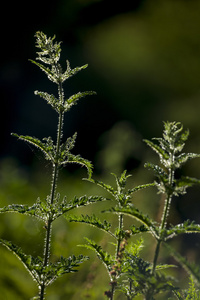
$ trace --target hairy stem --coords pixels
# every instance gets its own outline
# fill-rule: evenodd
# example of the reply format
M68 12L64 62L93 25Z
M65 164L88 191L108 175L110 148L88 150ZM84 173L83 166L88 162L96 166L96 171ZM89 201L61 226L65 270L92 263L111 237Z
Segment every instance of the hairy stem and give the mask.
M64 117L64 113L60 111L59 115L58 124L57 135L56 152L56 156L55 160L53 164L52 178L52 182L50 198L50 204L52 205L54 202L56 191L57 181L59 170L59 153L62 136L63 123ZM43 266L45 267L48 265L49 261L50 252L51 236L52 226L52 222L51 218L47 221L46 232L45 242L44 253L44 259ZM43 300L44 298L46 285L44 280L40 288L40 300ZM59 98L60 101L64 100L63 99L63 94L61 82L58 88Z
M157 241L156 249L155 251L153 265L152 272L154 275L156 267L158 258L159 257L160 247L162 242L162 238L161 233L162 235L162 230L166 227L167 219L167 218L169 214L170 207L172 198L172 194L170 190L167 192L167 196L165 200L165 203L162 216L160 227L160 236L158 240ZM169 167L169 177L168 182L169 188L171 188L173 184L174 180L174 172L171 167L170 169ZM174 159L174 153L171 153L171 158L170 156L171 164L172 166Z
M116 260L118 259L120 251L120 247L122 240L121 236L121 232L123 228L123 214L120 214L119 217L119 235L117 244L116 253ZM114 283L114 281L112 285L112 286L110 299L112 300L114 299L114 295L116 286Z
M120 214L119 217L119 228L118 226L120 234L120 235L118 239L117 247L116 254L116 259L120 250L120 245L122 240L121 237L121 231L123 228L123 214Z

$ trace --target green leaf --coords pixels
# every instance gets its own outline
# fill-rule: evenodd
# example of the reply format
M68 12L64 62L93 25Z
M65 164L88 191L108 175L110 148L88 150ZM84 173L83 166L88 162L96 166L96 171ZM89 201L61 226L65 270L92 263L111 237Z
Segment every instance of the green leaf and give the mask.
M8 241L1 239L0 238L0 243L6 247L18 257L18 258L29 272L33 278L37 283L40 287L44 282L46 286L47 286L52 283L56 279L64 274L68 273L77 272L76 268L82 263L87 260L88 260L88 257L82 256L84 255L74 256L74 255L68 258L64 258L62 257L55 263L50 263L46 266L44 266L43 261L41 257L34 257L30 255L26 255L22 250L21 248Z
M133 224L130 228L131 232L131 235L133 235L141 233L148 232L149 230L144 224L138 227L134 225Z
M184 132L182 132L183 128L183 125L179 122L164 122L164 130L163 134L164 140L168 142L169 146L174 152L175 153L181 152L185 144L185 142L188 138L189 134L189 130L187 130Z
M62 108L62 103L60 103L59 99L56 98L53 94L49 94L45 92L37 91L37 89L34 93L42 98L47 101L47 103L51 105L53 108L54 109L59 113Z
M176 168L178 168L188 161L189 160L190 160L194 158L199 158L200 156L199 154L191 153L184 153L180 154L179 156L177 156L175 160Z
M35 35L36 39L36 47L40 49L42 51L38 52L37 51L38 56L37 59L45 63L45 64L49 64L52 65L58 62L60 58L61 47L60 46L61 43L54 42L55 38L55 34L51 39L51 37L47 38L47 37L43 32L37 31Z
M182 176L180 179L176 180L176 183L177 187L184 187L182 186L190 187L197 184L200 184L200 180L198 179L186 176Z
M77 134L76 132L73 136L68 138L65 143L61 144L60 146L59 153L58 157L59 163L63 164L68 158L68 156L72 155L70 151L74 148L77 135Z
M140 239L128 244L126 247L126 253L129 254L133 255L134 256L139 256L139 254L142 250L144 247L144 241L141 237Z
M158 271L160 269L162 269L162 267L158 267L158 269L154 274L152 274L152 265L148 262L137 256L133 255L129 253L125 253L123 271L133 283L134 284L133 289L134 293L137 294L141 294L145 296L145 299L153 299L152 297L158 293L163 292L174 289L173 285L172 287L172 282L173 278L165 275ZM168 267L172 267L170 266L165 266L165 268Z
M110 254L103 250L101 246L96 244L95 242L87 238L84 239L88 242L88 244L82 245L79 246L84 247L91 250L95 251L98 257L104 264L109 273L110 269L111 271L111 266L113 265L114 261L114 259Z
M173 194L176 196L185 194L186 193L186 189L193 186L194 185L200 184L200 180L195 178L187 177L187 176L185 177L183 176L179 179L174 180L174 190Z
M64 104L64 110L65 112L69 110L73 105L77 104L77 101L82 98L89 95L96 95L96 92L92 91L86 91L84 92L80 92L76 94L73 95L66 100Z
M66 79L68 79L76 74L82 70L87 68L88 66L87 64L80 67L77 67L73 69L71 69L69 61L67 59L66 64L67 62L67 68L65 72L61 75L61 79L63 83Z
M51 68L46 67L43 65L33 60L29 60L33 63L39 67L47 76L49 80L57 84L59 83L59 79L60 79L56 73L52 70L49 69Z
M151 141L145 140L146 143L158 154L160 158L160 162L168 169L175 170L179 168L190 159L200 157L200 155L192 153L184 153L177 155L180 151L181 152L184 146L189 134L189 131L182 132L183 128L183 126L178 122L166 122L165 124L164 122L164 127L163 138L155 138L152 140L156 140L159 144L159 145Z
M92 216L84 215L78 216L72 215L74 216L70 215L65 216L66 220L70 222L75 222L84 223L98 228L104 231L109 232L110 228L111 228L111 224L105 220L103 222L97 217L93 214Z
M118 194L122 192L125 189L127 180L130 176L131 178L131 175L126 175L126 172L128 171L124 170L119 178L116 174L112 173L112 174L115 178L116 179L117 187Z
M58 278L64 275L65 274L77 272L77 268L78 268L80 264L88 260L90 258L89 257L81 255L76 256L74 255L71 256L66 258L62 257L62 255L58 261L54 263L50 263L47 266L43 267L42 271L43 277L47 286L51 284Z
M158 193L163 193L165 194L167 192L172 193L172 188L173 187L169 186L168 175L163 168L160 167L151 163L145 163L145 165L144 166L150 170L153 170L154 173L157 178L158 178L158 182L156 181L155 180L154 184L157 188L158 189Z
M120 177L117 176L113 173L111 174L115 176L115 178L117 186L115 190L111 185L103 183L102 181L94 180L93 179L89 180L89 181L98 185L103 188L114 197L117 202L123 207L130 203L131 195L133 193L148 187L156 185L155 184L155 183L140 185L131 189L128 189L126 192L125 190L127 178L128 178L132 175L126 175L126 169L121 175Z
M42 268L42 259L39 257L35 258L30 255L26 255L22 250L21 248L11 242L6 240L0 239L0 243L10 250L13 254L15 254L20 261L21 261L32 277L37 283L39 286L40 282L40 276L38 272L38 268ZM37 268L36 267L37 265Z
M33 145L38 148L45 154L45 158L48 160L52 161L52 163L54 163L55 157L55 145L54 147L53 142L51 138L51 137L46 138L42 139L47 142L45 143L44 143L38 139L34 137L28 136L19 135L14 133L10 134L19 138L19 139L27 142Z
M174 295L175 295L177 299L182 300L200 300L200 293L199 289L196 288L195 283L192 277L193 276L190 276L189 287L188 289L180 291L181 292L177 291L174 291Z
M112 188L113 187L109 185L102 182L102 181L91 179L87 180L98 185L103 188L109 193L115 197L116 193L116 191Z
M0 213L6 213L8 212L13 213L18 213L27 215L32 216L44 221L45 220L41 214L39 213L40 207L41 206L37 203L32 206L24 205L14 204L6 206L2 208L0 208Z
M139 221L143 224L145 225L145 226L155 238L158 238L158 234L159 228L157 227L155 222L148 217L148 215L146 215L139 211L139 210L132 206L127 207L129 206L121 208L119 207L112 208L102 212L110 212L118 214L120 213L121 214L127 215Z
M168 175L165 171L164 169L157 165L150 163L145 163L145 167L149 169L149 170L153 170L155 174L155 176L159 178L162 182L168 182Z
M159 146L151 141L144 139L144 142L156 152L160 157L161 161L169 159L169 155Z
M68 153L67 159L61 162L61 165L65 165L69 163L75 163L86 167L88 172L88 175L89 179L91 178L92 174L92 170L93 166L91 162L83 158L79 155L74 155L70 153L69 155Z
M155 186L155 183L149 183L151 184L146 184L140 185L128 190L128 192L127 192L129 195L138 191L145 189L149 187L151 187Z
M191 233L200 233L200 225L190 221L191 220L188 220L184 222L184 223L173 226L172 227L168 229L164 229L163 233L165 237L165 240L172 238L180 234Z
M110 200L106 198L101 196L85 196L87 195L79 197L76 196L71 200L68 202L67 203L66 198L59 204L57 208L57 212L54 218L54 219L59 217L64 214L70 211L75 208L86 206L90 204L91 204L108 200Z

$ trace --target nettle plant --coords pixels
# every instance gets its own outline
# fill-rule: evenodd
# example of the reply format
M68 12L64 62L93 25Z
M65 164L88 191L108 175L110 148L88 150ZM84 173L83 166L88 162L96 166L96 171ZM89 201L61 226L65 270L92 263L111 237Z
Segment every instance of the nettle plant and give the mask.
M146 163L145 167L153 171L155 175L156 179L154 183L141 185L130 189L126 189L127 176L125 170L119 178L114 174L116 181L116 188L99 181L91 179L88 180L98 185L107 191L115 201L115 206L103 213L112 213L117 214L119 219L117 227L114 232L110 230L112 226L105 221L103 223L94 216L92 218L65 216L69 221L84 222L95 226L108 233L114 240L115 250L115 254L113 255L102 249L102 247L95 242L86 238L87 242L84 246L95 251L107 270L110 278L110 284L111 288L104 292L108 299L114 299L116 291L121 292L129 300L134 298L140 296L147 300L155 299L155 295L163 293L163 297L170 295L178 299L200 299L200 294L199 290L200 282L200 268L191 264L171 247L167 242L178 235L186 233L200 233L200 225L188 220L181 224L173 225L168 223L172 198L186 193L186 189L196 184L200 184L200 180L186 176L175 178L176 170L181 168L187 161L200 156L199 154L191 153L183 153L182 151L189 134L189 130L183 131L182 123L172 122L166 122L164 125L163 138L154 138L152 141L146 140L143 141L154 150L159 155L160 165L156 165L151 163ZM160 222L154 220L138 209L136 207L131 200L135 192L152 186L156 187L159 194L165 195L160 198L164 201L162 216ZM160 250L162 243L191 276L189 289L180 291L176 285L176 279L165 274L165 270L176 266L174 265L162 264L158 264L158 259L160 255ZM145 260L140 256L140 252L143 246L143 239L138 239L135 243L131 242L131 237L139 234L143 235L148 232L156 242L156 247L154 252L154 256L151 262ZM124 225L124 221L127 216L136 220L142 225L132 225L127 228Z
M180 234L191 233L200 233L200 225L188 220L181 224L173 225L167 223L173 198L186 193L186 189L196 184L200 184L200 180L189 177L176 178L176 170L181 168L188 160L199 157L198 154L182 152L190 131L184 131L181 123L171 122L164 123L163 138L155 138L151 141L145 139L145 143L149 146L159 155L160 165L148 163L144 166L153 171L156 177L155 182L141 185L131 188L127 188L127 180L130 176L124 171L119 177L113 173L116 183L115 187L92 178L92 164L81 156L72 154L71 151L75 145L76 133L63 143L63 133L64 115L81 98L95 93L90 91L78 93L68 98L65 97L63 85L66 80L87 67L86 65L72 69L68 61L66 71L63 71L59 62L61 50L60 43L55 42L55 37L49 39L43 32L36 32L36 47L40 49L36 61L31 61L36 65L47 75L48 79L57 85L58 91L58 96L39 91L34 92L48 102L58 115L57 138L55 143L51 137L40 140L34 137L12 134L20 139L40 149L52 166L52 178L50 192L43 202L39 197L33 206L12 204L0 209L1 214L10 212L23 214L36 218L44 223L44 229L46 234L43 249L43 257L25 254L20 247L4 239L0 239L0 243L6 247L16 255L24 265L38 285L38 295L32 299L45 299L46 288L58 278L65 274L75 272L81 263L86 261L88 257L81 255L77 256L73 255L67 258L61 257L55 262L51 262L51 236L53 223L60 217L64 216L68 222L84 223L95 227L101 230L111 238L115 250L111 253L104 249L93 240L86 238L87 243L83 247L95 251L98 257L103 263L108 273L111 288L105 288L104 298L112 299L120 297L129 300L139 297L148 300L152 300L159 294L168 295L180 300L187 299L200 299L199 287L200 283L200 268L190 263L169 245L168 241ZM112 198L106 198L102 196L87 196L75 197L68 201L66 195L62 200L57 190L57 184L60 169L70 163L74 163L87 167L89 182L97 185L106 190ZM163 211L160 221L156 221L138 209L133 202L135 192L152 187L156 188L164 200ZM178 289L176 281L166 273L173 265L158 263L161 257L161 245L165 245L168 252L189 272L190 276L189 288L185 290ZM116 214L118 218L117 226L113 224L94 215L72 215L71 211L76 208L112 199L114 204L111 208L103 210L102 214ZM142 258L141 251L144 246L144 234L150 234L155 241L155 250L151 262ZM132 223L126 223L127 218L138 222Z
M61 50L60 43L54 42L55 37L49 39L43 32L36 32L36 47L40 49L37 55L36 61L30 60L36 65L47 75L48 79L57 85L58 91L57 97L46 92L35 91L35 94L45 99L58 114L57 139L55 144L51 137L40 140L34 137L12 134L20 139L33 145L42 151L46 159L52 163L52 179L50 193L43 202L40 198L30 207L27 205L10 205L1 209L0 213L10 212L14 212L27 215L38 219L44 223L46 234L43 253L43 257L35 257L25 254L21 248L6 240L0 239L0 243L7 247L10 250L20 259L38 285L39 289L39 295L33 299L44 299L46 287L52 283L58 278L64 274L74 272L81 263L89 258L82 255L66 258L62 257L55 263L50 262L51 242L51 234L53 222L67 212L75 208L87 205L91 203L103 200L103 197L94 196L88 197L84 196L80 197L74 197L71 201L67 201L65 196L62 201L58 192L57 194L57 182L60 169L70 163L75 163L87 167L89 179L92 173L92 164L87 160L78 155L71 154L71 151L75 144L76 134L69 138L64 142L62 142L64 118L65 113L69 111L73 105L75 105L79 99L86 96L96 94L90 91L77 93L66 99L65 97L63 85L65 81L87 67L86 65L72 69L68 60L66 71L63 72L61 65L59 63Z

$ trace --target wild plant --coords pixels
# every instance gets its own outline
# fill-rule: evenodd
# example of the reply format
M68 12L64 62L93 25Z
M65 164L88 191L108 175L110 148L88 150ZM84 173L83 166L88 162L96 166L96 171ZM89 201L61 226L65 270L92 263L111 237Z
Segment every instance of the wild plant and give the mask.
M200 281L199 268L189 263L169 244L169 240L181 234L190 233L200 233L200 225L188 220L181 224L173 225L168 222L173 198L185 194L187 189L195 184L200 184L200 180L186 176L178 177L177 171L189 160L200 157L199 154L182 152L190 131L183 131L183 126L176 122L168 122L164 123L163 137L144 141L150 148L158 154L160 161L159 165L146 162L145 167L153 171L156 178L153 183L143 184L127 189L127 181L130 176L124 171L119 177L113 173L115 180L115 187L92 178L92 164L87 160L71 152L75 145L76 133L63 142L63 134L64 116L78 100L86 96L96 94L90 91L80 92L66 99L64 88L65 81L87 67L86 65L72 69L68 60L65 72L59 63L61 51L61 43L55 42L55 36L49 39L43 32L36 32L36 47L40 49L35 60L30 61L40 68L47 76L50 81L57 85L57 96L41 91L35 91L35 94L46 100L57 114L58 118L56 142L50 137L39 139L34 137L14 134L17 138L37 147L44 155L45 159L49 161L52 167L51 172L52 178L49 195L42 201L39 197L32 206L16 204L11 204L0 209L0 213L6 213L10 212L22 214L35 218L44 224L45 237L42 257L29 255L11 241L0 239L0 243L14 253L24 265L38 286L38 295L32 299L45 299L47 287L64 274L75 272L81 263L87 260L88 256L78 255L73 255L67 258L61 257L55 262L51 262L51 237L54 221L63 216L70 222L84 223L95 227L101 230L113 240L114 251L110 252L91 239L86 238L87 243L82 246L94 251L103 263L108 273L111 288L105 290L104 296L113 300L118 295L122 295L128 300L141 296L146 300L153 300L158 293L165 296L166 292L180 300L200 299L199 290ZM108 199L102 196L88 196L74 197L69 201L65 195L62 200L60 195L57 191L57 184L61 168L71 163L75 163L87 168L88 174L88 181L101 187L110 195L114 204L110 209L106 209L101 213L118 215L117 225L111 223L106 220L102 221L97 215L72 215L71 211L76 208L103 201ZM164 202L161 220L155 220L136 207L134 200L135 193L147 188L156 188ZM163 244L172 256L188 271L191 276L188 290L178 290L173 277L164 272L173 266L162 262L161 248ZM150 261L142 257L141 252L145 244L145 234L150 235L155 242L154 258ZM129 219L134 219L136 223L125 222Z
M93 215L92 217L86 216L77 217L75 216L65 216L69 221L82 222L89 224L103 230L114 239L115 251L114 255L104 250L96 242L86 238L87 244L83 245L87 248L95 251L105 266L110 278L110 289L105 291L105 295L109 299L114 299L116 292L119 291L129 300L141 295L147 300L152 300L157 294L169 292L180 299L194 299L189 296L199 294L197 288L194 292L194 282L193 280L188 291L183 293L186 298L182 298L181 293L176 291L175 278L165 274L165 270L173 267L173 265L157 263L160 256L161 245L166 244L167 248L177 261L181 262L184 267L199 284L199 269L193 267L185 262L181 256L175 255L175 250L169 246L167 242L178 235L186 233L200 233L200 225L188 220L181 224L173 225L168 223L168 217L170 213L171 204L173 197L185 194L187 188L196 184L200 184L200 180L186 176L176 177L176 171L189 160L200 157L200 154L190 153L183 153L182 151L189 134L189 130L183 131L183 127L180 123L174 122L166 122L164 125L163 138L154 138L152 141L144 140L147 145L159 155L160 165L156 165L151 163L146 163L145 167L153 171L157 179L153 183L141 185L130 189L126 189L126 182L129 176L125 170L120 177L115 176L116 182L116 188L95 179L88 179L93 183L95 183L106 190L115 199L115 206L108 210L102 211L105 213L113 213L118 215L118 225L114 232L111 229L111 224L106 221L102 222ZM162 194L161 200L164 200L162 216L160 221L155 221L146 214L139 210L131 200L135 192L153 186L157 188L159 194ZM148 233L152 236L156 243L153 260L149 262L141 257L140 252L143 246L143 241L141 237L134 244L131 240L131 236L142 235ZM124 221L127 216L134 219L142 225L132 225L125 229Z
M1 208L0 212L3 213L11 212L23 214L36 218L44 223L45 237L43 252L43 257L39 256L35 257L25 254L21 248L13 243L4 239L0 239L0 243L5 246L17 256L29 272L33 279L37 283L39 290L39 294L33 299L44 299L47 286L48 286L58 278L67 273L71 273L76 271L79 265L89 258L82 255L77 256L73 255L67 258L61 257L54 263L50 261L51 247L51 234L54 221L66 213L77 207L84 206L94 202L103 200L103 197L96 196L86 197L88 196L76 197L68 201L65 195L60 201L60 195L57 191L57 183L60 169L71 163L75 163L87 168L89 178L91 177L92 171L92 164L87 160L83 158L79 155L75 155L71 152L75 145L76 133L65 141L62 141L63 135L64 115L76 104L78 100L86 96L95 94L95 92L89 91L83 92L79 92L66 99L63 86L65 81L87 67L86 65L72 69L67 59L67 67L64 72L59 62L61 51L61 43L54 42L55 38L48 37L42 32L37 32L35 36L36 38L36 47L40 49L35 60L30 60L45 73L50 81L57 85L58 94L55 96L46 92L39 91L35 91L35 94L46 100L58 115L57 136L55 143L51 137L40 139L30 136L14 134L17 138L33 145L42 151L46 160L50 161L52 168L52 177L50 193L43 202L39 197L33 206L12 204L5 207Z

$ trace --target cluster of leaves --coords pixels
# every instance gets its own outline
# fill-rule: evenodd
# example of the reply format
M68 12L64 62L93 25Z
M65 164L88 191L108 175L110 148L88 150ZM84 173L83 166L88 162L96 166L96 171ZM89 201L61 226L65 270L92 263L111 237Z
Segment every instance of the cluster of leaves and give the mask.
M65 72L59 63L61 51L61 43L55 42L55 37L48 37L42 32L36 32L36 47L41 50L37 54L36 61L30 60L37 66L47 75L48 79L57 85L58 93L58 97L46 92L35 91L35 94L43 98L58 114L57 139L55 143L51 137L41 139L35 138L36 137L13 134L12 135L38 148L44 155L45 159L50 161L52 165L52 181L50 194L42 202L40 198L31 206L16 204L9 205L0 209L0 213L6 213L10 212L24 214L38 219L43 222L46 230L46 234L43 252L45 257L35 257L25 254L21 248L8 241L1 239L0 243L6 247L16 255L22 262L38 285L39 291L39 297L35 297L41 300L44 299L45 291L46 287L59 277L66 273L70 273L76 271L77 267L88 258L81 255L77 257L72 255L68 258L61 257L58 261L54 263L49 261L50 253L50 240L52 224L59 217L75 208L105 200L105 198L100 196L89 196L75 197L68 202L66 195L60 202L60 196L56 190L59 171L61 167L65 166L69 163L76 163L87 168L89 179L92 175L92 164L88 160L83 158L79 155L75 155L71 152L74 147L77 134L75 134L62 143L64 116L65 113L70 110L73 105L77 104L78 100L86 96L96 94L93 91L79 92L66 99L63 86L65 81L73 76L82 70L87 69L87 64L81 67L71 68L68 60Z
M144 140L159 156L160 162L163 166L163 167L150 163L146 163L145 166L150 169L154 171L154 173L158 179L158 182L155 182L159 193L163 193L172 196L177 196L186 193L186 189L191 186L195 184L199 184L200 181L194 178L188 177L182 177L178 179L174 179L174 172L178 169L182 167L187 161L200 156L199 154L191 153L182 153L186 140L188 139L189 131L182 132L183 126L178 122L165 122L164 125L163 138L153 138L152 141Z
M90 239L86 239L87 243L85 247L96 252L99 259L103 262L110 277L110 284L111 288L105 292L106 297L113 300L115 291L121 291L129 299L133 299L139 295L143 295L145 299L152 300L157 293L170 291L176 295L181 295L177 290L175 283L175 278L165 275L165 270L175 266L167 265L159 265L157 262L160 250L161 243L165 243L170 239L178 235L188 233L200 233L200 225L188 220L180 224L167 226L167 219L170 209L172 197L186 193L186 189L195 184L199 184L200 180L189 177L182 177L175 180L175 171L190 159L199 157L199 154L189 153L182 153L189 131L182 132L183 129L181 123L167 122L164 129L163 138L156 138L151 141L145 140L146 143L159 155L161 166L149 163L145 166L154 171L156 178L155 183L140 185L131 189L126 189L126 185L128 177L125 170L119 178L114 174L116 181L116 188L97 180L91 179L89 181L96 184L107 191L115 201L116 205L107 210L102 213L113 213L118 215L119 221L117 228L111 233L110 226L105 220L102 222L96 217L82 216L78 218L75 216L70 216L69 221L85 223L96 227L107 232L115 241L115 254L113 255L102 249L102 247ZM145 188L154 187L158 188L158 193L164 193L165 197L162 219L157 223L146 214L137 209L131 201L134 193ZM134 245L130 246L131 244L130 239L133 235L146 233L150 233L156 241L157 245L153 262L146 261L139 256L139 251L135 251ZM168 249L185 268L192 275L196 282L200 282L198 271L194 267L179 256L174 254L174 250ZM132 218L141 223L141 226L132 225L126 230L123 224L125 216ZM177 299L194 299L186 297ZM189 289L188 295L191 294Z
M14 204L6 206L2 208L0 208L0 213L11 212L13 212L27 215L35 217L42 221L46 223L49 220L54 221L61 216L75 208L80 207L81 207L94 203L101 202L107 200L105 197L99 196L88 196L74 197L69 201L67 201L66 197L62 200L64 201L59 202L59 194L57 194L57 201L55 201L52 205L50 202L50 196L47 196L46 202L42 202L39 197L36 203L31 206L25 205ZM70 216L67 217L70 218Z
M0 239L0 243L6 247L15 254L29 272L33 279L33 280L37 282L38 286L44 285L47 286L55 281L56 279L64 274L69 273L76 272L78 266L89 258L82 255L77 256L72 256L68 258L65 258L61 256L59 260L55 263L50 263L44 267L43 260L40 256L36 257L30 256L32 255L27 255L23 252L21 248L11 242L6 240Z
M40 139L34 137L15 134L12 135L33 145L42 151L46 159L52 163L52 181L50 193L43 202L39 197L32 206L15 204L9 205L0 209L0 213L6 213L10 212L24 214L38 219L45 224L46 233L44 251L44 257L35 257L25 254L20 247L4 239L0 239L0 243L6 247L16 255L24 265L38 285L39 289L39 296L34 299L44 300L45 288L62 275L77 271L77 267L89 258L82 255L65 258L61 256L56 262L50 262L50 240L52 223L63 214L67 221L87 224L101 230L114 240L115 253L110 253L104 249L93 240L86 238L87 243L83 246L95 252L106 268L110 279L110 289L105 291L105 296L109 299L114 299L115 292L122 292L128 300L134 299L137 295L142 295L147 300L153 300L156 294L169 291L179 300L200 299L199 291L196 287L200 281L198 268L190 264L165 242L178 235L186 233L200 233L200 225L188 220L178 225L168 225L168 219L172 198L186 193L187 188L200 183L197 179L189 177L176 178L175 171L189 160L200 156L199 154L182 152L189 134L188 130L183 132L181 123L171 122L164 123L163 137L145 141L159 156L161 166L147 162L146 167L154 172L156 178L155 182L126 189L127 180L130 176L124 171L120 177L113 174L116 182L115 187L98 180L92 179L92 164L81 156L70 153L75 145L76 133L62 143L64 116L78 100L86 96L96 94L92 91L80 92L65 99L63 85L65 81L87 67L87 65L71 69L68 59L66 63L66 68L64 72L59 62L61 51L61 43L55 42L55 36L49 39L43 32L36 32L36 47L40 49L36 61L30 60L36 65L47 75L48 79L57 85L58 91L57 96L39 90L34 93L44 99L58 114L57 139L55 143L51 137ZM109 199L101 196L89 196L75 197L68 202L66 196L61 200L56 190L59 171L62 166L66 166L69 163L76 163L87 168L88 172L88 181L101 187L111 196L114 201L115 205L109 209L105 209L103 213L110 213L118 215L118 225L113 229L112 224L95 216L83 215L64 215L75 208ZM137 208L132 201L134 193L155 186L159 192L165 195L165 201L161 221L157 222ZM173 278L166 275L164 270L174 266L158 264L161 243L165 244L170 253L176 258L192 276L189 289L181 292L176 289ZM143 242L141 238L132 244L131 237L148 232L156 242L155 254L152 262L147 261L140 256L140 252L143 246ZM132 224L125 228L124 223L126 217L133 218L139 225Z

